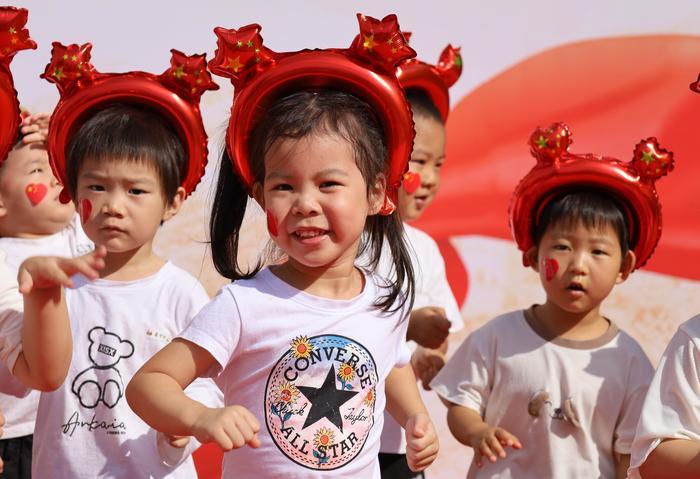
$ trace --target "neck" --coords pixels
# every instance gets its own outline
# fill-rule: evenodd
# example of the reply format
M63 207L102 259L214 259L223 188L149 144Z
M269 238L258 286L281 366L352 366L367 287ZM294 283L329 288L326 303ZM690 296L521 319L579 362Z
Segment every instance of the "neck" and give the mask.
M150 241L136 249L124 252L108 252L105 258L105 267L100 274L100 278L118 281L128 281L140 279L153 275L163 266L164 260L154 254L152 248L152 241Z
M554 303L547 300L546 304L536 306L533 310L536 320L542 324L547 330L551 334L556 337L560 337L575 340L584 340L593 339L603 334L609 326L609 322L604 317L600 315L600 304L588 311L573 312L567 311L561 308Z
M285 263L270 268L275 275L295 288L316 296L333 299L351 299L357 296L362 292L364 285L364 275L354 266L354 255L352 261L348 258L334 262L333 264L321 267L309 267L291 258Z

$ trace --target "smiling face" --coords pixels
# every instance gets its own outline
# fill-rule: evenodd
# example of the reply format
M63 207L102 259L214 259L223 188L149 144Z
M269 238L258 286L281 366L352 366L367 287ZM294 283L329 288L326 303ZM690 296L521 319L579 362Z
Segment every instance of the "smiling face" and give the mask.
M154 166L144 161L109 160L101 161L86 159L82 164L77 176L77 203L85 232L95 244L104 245L109 253L143 252L150 255L153 238L161 222L170 218L176 213L180 203L178 199L166 199L163 190L159 176Z
M440 186L440 172L445 159L445 128L439 121L429 116L415 114L414 118L416 134L414 142L414 146L409 164L409 170L416 173L420 176L420 183L415 192L409 194L404 187L399 189L399 209L402 219L406 221L416 220L422 215L433 200Z
M11 151L0 170L0 237L20 237L29 238L49 235L59 232L69 224L75 212L73 203L61 204L58 198L62 188L54 176L50 167L47 152L44 146L38 142L28 144L20 144Z
M603 223L594 228L588 227L579 221L567 226L564 222L555 223L546 230L537 248L537 257L532 259L546 293L548 302L552 302L563 310L573 313L585 313L598 307L611 291L614 285L620 283L626 279L634 264L634 255L630 250L623 256L617 232L611 224Z
M377 181L368 193L367 185L355 162L352 146L338 135L326 133L312 133L300 139L280 139L272 145L265 157L265 177L262 185L256 184L254 190L255 198L267 212L268 224L272 238L289 257L289 262L305 268L331 268L337 266L354 264L360 239L368 215L376 214L383 200L384 190L383 180Z

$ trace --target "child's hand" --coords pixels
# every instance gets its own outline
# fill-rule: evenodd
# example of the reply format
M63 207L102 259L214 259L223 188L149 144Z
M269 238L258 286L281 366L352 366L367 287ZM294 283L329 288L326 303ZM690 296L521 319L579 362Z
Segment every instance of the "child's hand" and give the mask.
M22 121L21 132L25 135L22 139L22 143L26 144L38 142L46 142L48 137L48 129L50 118L50 113L36 113L38 114L30 115Z
M504 429L499 427L493 427L485 424L483 429L479 434L475 434L471 445L474 450L474 461L478 467L482 467L484 456L494 464L498 458L504 459L507 456L503 446L511 447L515 449L522 449L519 439Z
M47 256L31 257L24 261L20 266L18 274L19 289L21 293L27 294L36 289L43 289L60 286L73 288L73 284L70 277L75 274L80 273L90 279L95 279L99 277L98 271L104 267L104 259L107 250L101 245L91 253L75 258L70 258Z
M412 312L410 317L407 335L407 339L416 341L421 346L432 349L436 349L441 346L448 336L451 325L450 321L446 318L444 308L432 307L418 308Z
M216 442L222 450L227 451L240 448L247 444L255 449L261 445L257 434L260 429L260 424L253 414L245 408L235 405L222 408L205 408L196 419L192 427L192 435L202 443Z
M171 446L179 449L183 448L191 441L191 436L178 436L168 435L158 431L157 434L157 439L161 441L161 438Z
M427 391L431 389L429 385L432 380L446 363L444 355L440 352L436 350L428 349L419 346L414 352L411 357L411 364L415 375L422 383L423 388Z
M436 458L439 448L439 444L437 435L433 425L429 417L426 413L417 413L409 418L406 424L405 431L407 446L406 450L408 466L412 471L417 472L421 471L428 467Z

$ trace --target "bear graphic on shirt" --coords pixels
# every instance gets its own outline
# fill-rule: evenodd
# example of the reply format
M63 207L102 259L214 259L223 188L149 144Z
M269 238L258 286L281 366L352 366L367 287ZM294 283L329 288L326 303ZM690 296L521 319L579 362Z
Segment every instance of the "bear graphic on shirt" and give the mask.
M116 367L121 359L128 358L134 354L134 345L130 341L121 339L118 335L108 332L102 327L93 327L87 335L90 342L88 353L92 365L78 374L73 381L71 390L79 399L81 405L86 408L95 409L101 402L110 409L115 407L124 395L125 387L121 373Z

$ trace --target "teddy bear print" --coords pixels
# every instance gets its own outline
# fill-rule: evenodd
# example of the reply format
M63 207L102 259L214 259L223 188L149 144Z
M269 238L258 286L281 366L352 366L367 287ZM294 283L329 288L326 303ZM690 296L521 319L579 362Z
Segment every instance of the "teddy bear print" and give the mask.
M124 394L125 386L120 372L116 367L120 360L132 356L134 352L134 346L130 341L121 339L118 335L108 332L102 327L93 327L87 335L90 342L88 353L92 365L78 374L72 382L72 391L79 399L81 405L86 408L93 409L101 402L109 408L114 408Z

